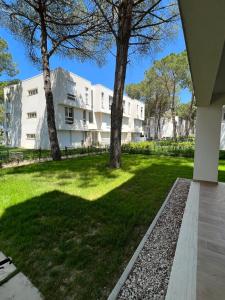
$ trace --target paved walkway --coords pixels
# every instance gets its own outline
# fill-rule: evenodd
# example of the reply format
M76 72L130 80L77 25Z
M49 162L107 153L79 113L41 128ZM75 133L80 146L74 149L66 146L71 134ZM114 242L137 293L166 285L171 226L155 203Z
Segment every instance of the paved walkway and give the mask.
M225 300L225 183L212 184L201 182L192 182L183 219L170 279L166 300Z
M221 183L217 184L201 183L200 188L198 234L198 249L197 280L197 300L225 300L225 184Z
M5 265L4 263L4 268L0 269L0 299L3 300L42 300L43 298L37 288L33 286L33 285L25 275L17 270L14 264L6 263ZM0 251L0 261L4 260L6 258L4 254Z

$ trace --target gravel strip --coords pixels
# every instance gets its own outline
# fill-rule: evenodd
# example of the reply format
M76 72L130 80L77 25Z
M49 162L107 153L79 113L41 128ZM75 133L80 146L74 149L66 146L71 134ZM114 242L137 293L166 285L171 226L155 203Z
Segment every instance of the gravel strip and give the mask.
M169 199L160 216L155 226L147 240L136 261L132 270L122 288L117 299L122 300L129 300L134 299L143 300L158 299L162 300L165 299L171 270L182 219L191 181L186 179L179 179L172 192Z

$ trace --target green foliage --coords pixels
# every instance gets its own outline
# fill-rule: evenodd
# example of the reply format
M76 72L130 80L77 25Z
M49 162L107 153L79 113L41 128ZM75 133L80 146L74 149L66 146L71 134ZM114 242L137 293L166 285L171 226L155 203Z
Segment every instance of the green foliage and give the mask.
M173 118L174 133L175 131L175 114L188 121L185 135L186 134L188 137L190 129L194 126L195 113L196 109L191 78L186 51L175 54L173 53L159 60L154 62L150 69L145 72L144 80L139 83L127 85L126 90L128 95L134 98L139 97L145 101L146 124L150 125L150 118L154 118L155 137L160 138L161 117ZM187 104L180 103L180 91L187 88L192 94L192 100Z
M126 91L126 93L130 98L140 100L143 95L143 87L142 83L138 83L140 84L128 84L125 89Z
M190 105L190 103L181 103L177 106L176 113L180 118L187 120L189 115Z
M177 141L172 140L174 139L169 139L158 141L150 141L135 143L130 143L122 145L122 149L123 153L136 154L154 155L159 156L164 155L162 156L183 157L188 157L193 158L194 156L195 143L194 142L194 137L190 137L186 138L182 137L179 137ZM225 150L220 150L220 154L219 156L220 160L224 160L225 158Z
M0 103L0 126L4 121L4 108L3 104Z
M88 1L67 1L63 0L51 1L15 0L0 0L0 11L2 14L1 20L2 25L9 29L18 39L24 43L28 54L32 61L40 67L42 65L43 53L48 54L48 59L55 54L66 56L70 58L76 58L82 61L86 59L94 59L101 64L104 60L103 40L100 45L99 38L100 33L99 30L100 22L95 10L95 6ZM43 44L45 37L48 41ZM42 54L43 47L46 48Z
M0 82L0 126L4 121L4 115L5 111L4 110L4 88L8 86L14 84L16 84L20 81L16 79L15 80L5 81Z
M189 157L193 157L194 155L194 143L192 139L192 137L190 140L186 141L181 141L177 142L172 140L166 140L146 142L133 143L125 144L122 147L122 151L125 153L140 154L155 155L176 156Z
M11 77L15 76L18 72L16 68L16 64L14 62L13 64L12 56L8 51L8 46L6 41L1 38L0 39L0 75L1 77L4 73L5 74Z
M176 54L173 53L167 56L160 60L154 62L153 66L145 72L144 80L139 83L135 84L130 84L126 86L126 92L131 98L144 99L147 107L147 111L150 110L147 114L150 116L155 115L156 106L163 106L160 112L162 114L171 107L171 102L174 95L175 99L175 106L177 107L179 103L178 93L181 88L185 88L190 86L190 81L188 82L189 86L184 84L190 79L190 75L186 51L183 52ZM175 90L173 89L175 84Z

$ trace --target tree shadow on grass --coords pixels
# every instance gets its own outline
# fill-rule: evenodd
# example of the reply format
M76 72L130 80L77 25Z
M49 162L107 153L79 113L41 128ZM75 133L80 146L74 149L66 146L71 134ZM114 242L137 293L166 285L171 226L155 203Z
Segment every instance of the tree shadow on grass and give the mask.
M46 299L74 299L79 300L106 299L111 290L161 205L170 188L177 177L192 178L192 169L189 165L159 163L136 171L130 180L93 202L56 190L28 200L22 203L7 208L0 220L0 240L1 250L12 257L15 263L31 280L41 291Z

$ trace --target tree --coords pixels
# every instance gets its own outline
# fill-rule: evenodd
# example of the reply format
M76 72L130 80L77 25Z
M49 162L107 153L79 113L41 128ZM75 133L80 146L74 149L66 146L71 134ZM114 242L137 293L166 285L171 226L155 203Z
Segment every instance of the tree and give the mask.
M185 120L185 135L187 138L190 134L190 130L192 130L194 129L194 125L196 114L196 108L193 95L192 96L191 101L190 101L187 103L180 103L177 108L176 113L181 119Z
M14 63L12 59L12 55L8 52L8 46L6 41L0 38L0 75L1 77L4 73L7 75L11 77L15 76L18 72L16 68L16 64Z
M28 53L32 61L42 66L43 74L45 96L46 100L47 120L49 137L52 155L53 160L61 160L61 155L57 135L55 120L54 102L51 83L50 58L55 54L65 55L71 57L76 57L80 59L93 58L97 58L96 50L98 33L97 29L100 24L94 11L94 7L89 5L85 5L86 1L75 1L59 0L55 1L39 0L0 0L2 19L5 26L9 28L16 37L23 41L28 50Z
M20 81L16 79L15 80L5 81L0 82L0 125L4 123L5 116L4 101L4 88L8 86L14 84L16 84ZM15 73L16 72L12 73L15 74Z
M14 77L18 72L16 65L13 61L12 56L8 51L8 45L6 41L1 38L0 39L0 76L2 76L4 74L10 77ZM4 121L4 104L3 106L4 100L4 96L3 91L4 87L8 85L9 82L5 81L1 82L0 83L0 123L1 125ZM15 82L13 81L12 81L13 83Z
M170 24L177 18L176 5L169 0L107 0L103 1L99 0L94 0L98 8L100 13L104 19L106 24L105 28L105 32L115 40L116 48L116 62L114 84L114 90L113 101L111 111L111 128L110 151L110 166L113 168L119 168L121 163L121 133L123 113L123 100L124 86L129 53L134 52L141 54L147 54L153 49L159 47L161 41L169 36L174 31L174 27Z
M130 98L140 100L142 95L142 84L140 83L136 83L138 84L130 84L126 86L125 90L127 94Z
M176 141L177 137L177 126L175 117L176 115L177 100L177 95L179 91L180 87L184 85L184 81L189 70L187 58L186 51L176 54L173 53L160 60L155 62L154 66L155 66L157 72L162 79L162 83L165 87L167 91L168 96L170 100L170 106L171 114L173 125L173 137Z
M162 84L162 80L157 73L153 65L149 70L145 72L145 76L143 81L137 84L131 84L126 86L126 91L128 95L132 98L141 99L145 102L145 122L149 130L152 125L151 120L154 119L154 139L158 139L161 138L161 128L162 118L168 109L169 105L169 101L167 92L164 85ZM149 135L150 137L150 132Z
M183 72L183 76L181 82L181 88L188 89L191 94L191 100L188 104L188 105L186 116L187 122L185 133L186 137L188 137L191 129L192 131L194 128L194 124L196 112L196 101L195 97L194 92L191 75L188 65L188 60L186 51L183 52L183 53L186 58L186 62L185 63L187 67L186 68L186 72Z

